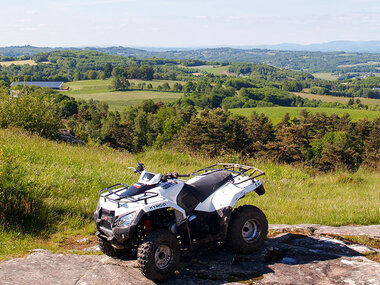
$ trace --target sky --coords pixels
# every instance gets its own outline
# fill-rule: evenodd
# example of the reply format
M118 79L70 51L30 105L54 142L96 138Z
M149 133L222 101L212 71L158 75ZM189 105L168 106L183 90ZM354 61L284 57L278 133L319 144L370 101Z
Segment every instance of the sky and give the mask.
M217 0L12 0L0 0L1 5L0 14L0 46L25 45L59 47L110 46L156 47L242 46L287 43L312 44L340 40L365 41L372 40L380 40L380 0Z

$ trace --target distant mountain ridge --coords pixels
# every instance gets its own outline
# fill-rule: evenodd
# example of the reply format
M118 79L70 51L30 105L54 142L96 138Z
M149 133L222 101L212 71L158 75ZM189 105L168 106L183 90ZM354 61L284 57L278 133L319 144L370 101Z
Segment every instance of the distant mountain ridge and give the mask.
M75 47L67 48L59 47L55 48L47 47L20 46L6 47L0 47L0 56L4 57L0 60L12 60L12 57L19 57L23 56L28 59L36 54L57 51L93 51L105 53L112 55L127 57L134 57L139 59L156 58L179 60L195 59L210 62L240 62L272 65L281 68L305 71L311 73L321 72L354 73L380 74L380 41L365 42L368 44L366 48L373 52L358 52L348 51L349 46L359 46L363 49L365 47L358 42L349 42L337 41L324 44L303 45L285 44L270 46L254 46L241 48L231 47L222 47L191 49L153 48L136 48L119 46L107 47ZM327 51L312 51L304 49L322 49L323 46ZM338 50L345 45L347 51L332 51L333 49ZM374 53L377 45L379 49L378 53Z
M46 52L60 50L93 50L116 55L133 56L144 58L153 56L162 57L167 57L164 55L176 53L183 56L186 53L194 53L195 51L228 49L239 50L247 50L254 49L280 51L301 51L324 52L344 52L367 53L380 53L380 41L374 41L333 41L324 43L306 44L284 43L278 44L258 45L224 46L185 47L128 47L122 46L100 47L37 47L28 45L24 46L16 46L0 47L0 55L5 56L14 56L33 55L42 52Z
M308 44L306 45L290 43L286 43L271 45L259 45L251 46L251 48L259 48L277 50L305 51L313 51L332 52L336 51L351 52L359 52L380 53L380 41L333 41L325 43Z

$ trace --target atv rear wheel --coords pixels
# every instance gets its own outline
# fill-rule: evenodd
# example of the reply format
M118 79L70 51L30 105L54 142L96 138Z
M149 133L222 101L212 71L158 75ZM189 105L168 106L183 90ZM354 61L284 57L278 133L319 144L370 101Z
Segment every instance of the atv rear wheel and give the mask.
M180 256L180 248L177 239L170 231L160 229L153 231L145 237L144 242L139 247L137 253L137 259L139 268L146 277L157 282L165 280L171 277L179 264Z
M130 251L130 249L129 248L119 249L114 248L110 243L105 240L101 238L97 237L97 240L99 247L104 254L111 257L121 257L127 255Z
M240 253L250 253L260 248L265 241L267 236L268 230L268 223L265 214L257 207L248 205L244 205L234 210L229 224L227 237L227 241L230 247L234 250Z

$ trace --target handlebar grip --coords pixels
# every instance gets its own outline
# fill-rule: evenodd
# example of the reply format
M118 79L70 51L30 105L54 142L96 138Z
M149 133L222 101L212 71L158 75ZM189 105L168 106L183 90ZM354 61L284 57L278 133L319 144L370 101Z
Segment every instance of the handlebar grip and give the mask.
M180 177L190 177L190 174L178 174L175 176Z

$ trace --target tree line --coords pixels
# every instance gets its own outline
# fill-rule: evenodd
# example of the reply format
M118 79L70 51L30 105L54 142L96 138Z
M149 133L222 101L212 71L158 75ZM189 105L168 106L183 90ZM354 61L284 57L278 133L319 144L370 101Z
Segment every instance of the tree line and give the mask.
M243 157L250 157L291 164L302 164L317 168L323 171L330 171L340 167L356 170L361 164L374 168L379 167L380 153L380 118L370 121L364 119L353 123L349 115L338 116L334 115L328 116L323 113L312 114L302 110L299 117L291 120L287 114L278 125L274 125L266 115L254 113L248 118L232 115L228 111L218 108L212 110L208 109L199 112L192 106L170 105L147 100L138 106L131 107L122 112L113 112L108 110L108 105L102 102L77 100L63 97L52 90L23 86L14 91L2 85L0 103L0 126L4 128L13 126L22 128L49 138L58 139L58 130L63 127L71 129L77 137L86 143L104 145L133 152L139 152L149 148L160 148L165 147L181 151L185 150L198 155L217 156L235 152Z

